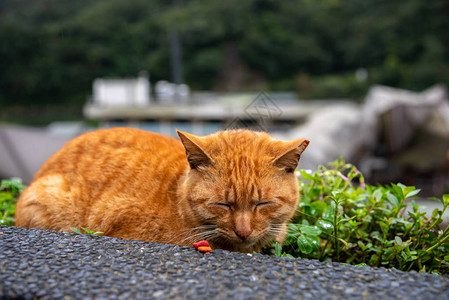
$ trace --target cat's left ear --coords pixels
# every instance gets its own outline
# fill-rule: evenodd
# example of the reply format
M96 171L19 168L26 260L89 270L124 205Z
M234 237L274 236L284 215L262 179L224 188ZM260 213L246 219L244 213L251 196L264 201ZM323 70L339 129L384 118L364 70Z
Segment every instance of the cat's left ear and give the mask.
M194 136L194 135L183 132L177 130L177 133L186 151L187 159L191 169L197 169L201 166L205 166L210 165L212 161L209 156L205 153L199 145L198 137Z
M287 143L287 151L283 154L277 158L276 158L274 162L274 166L284 169L287 172L292 172L296 169L299 162L300 157L303 152L307 147L309 143L309 141L305 139L301 139L293 141Z

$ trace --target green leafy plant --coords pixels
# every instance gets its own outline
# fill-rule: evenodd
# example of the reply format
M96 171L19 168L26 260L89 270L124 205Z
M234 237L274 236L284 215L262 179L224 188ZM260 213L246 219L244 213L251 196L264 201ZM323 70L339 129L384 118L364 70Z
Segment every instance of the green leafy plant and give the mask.
M442 203L442 209L435 209L431 216L427 216L413 200L420 190L399 183L386 186L374 186L366 184L363 176L356 167L338 159L327 167L320 166L317 172L311 173L301 170L299 179L300 189L300 203L288 231L285 241L282 247L277 243L272 251L278 256L284 256L317 259L324 261L335 261L357 265L365 265L392 268L407 271L413 270L443 274L449 274L449 227L443 230L440 226L443 221L443 214L449 206L449 195L443 195L442 199L433 199Z
M0 225L6 225L10 226L14 225L15 219L15 213L16 203L20 194L24 190L25 186L22 183L21 179L17 178L12 178L8 180L2 180L0 184Z
M80 229L73 227L69 228L74 232L78 234L83 234L100 235L104 233L105 232L96 232L92 230L82 227Z

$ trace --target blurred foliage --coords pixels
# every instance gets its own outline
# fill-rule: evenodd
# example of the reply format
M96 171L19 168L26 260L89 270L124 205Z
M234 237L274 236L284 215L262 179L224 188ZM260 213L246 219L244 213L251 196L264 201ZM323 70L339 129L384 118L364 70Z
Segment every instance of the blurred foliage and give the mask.
M26 187L22 184L22 180L18 178L12 178L8 180L1 180L0 185L0 225L5 225L10 226L14 225L15 219L15 215L16 203L20 195L25 188Z
M100 77L135 77L140 70L150 71L152 83L161 79L170 79L169 42L168 33L176 28L182 41L184 79L195 89L212 89L226 60L224 50L226 43L236 43L239 57L247 69L263 76L268 82L267 89L296 89L302 97L361 97L372 82L415 90L423 89L437 82L449 83L449 2L445 0L426 1L422 0L377 1L335 0L299 0L277 1L272 0L226 1L212 0L208 1L190 0L179 1L145 0L0 0L0 105L83 103L90 93L93 79ZM355 81L354 71L364 67L370 72L367 82Z
M62 100L60 104L56 103L44 104L39 104L39 102L33 102L32 104L24 105L2 106L0 110L0 120L6 123L19 125L34 126L44 126L56 121L78 121L83 119L82 110L82 103L62 103ZM83 122L87 125L88 120ZM88 122L91 124L98 124L96 123Z

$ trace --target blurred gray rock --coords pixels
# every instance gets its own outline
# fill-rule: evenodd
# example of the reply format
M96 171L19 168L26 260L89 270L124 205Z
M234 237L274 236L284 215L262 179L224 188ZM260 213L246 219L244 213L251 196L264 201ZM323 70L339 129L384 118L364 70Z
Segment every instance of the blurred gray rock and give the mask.
M311 114L307 121L303 124L286 132L278 132L272 133L275 137L286 140L305 138L310 139L310 145L302 157L300 168L316 170L318 166L342 157L349 162L362 164L362 171L370 173L373 168L385 168L388 163L382 158L374 158L375 149L381 142L385 144L387 153L404 153L399 159L403 165L420 167L424 164L426 169L449 166L449 104L446 87L437 85L419 93L383 86L375 86L369 91L363 105L349 103L330 105ZM416 146L419 157L407 153ZM424 143L416 145L421 135L426 137Z
M310 140L310 144L302 156L300 164L300 168L316 170L318 166L342 157L347 161L351 161L358 156L361 151L366 145L366 132L360 130L363 120L362 110L358 104L348 103L325 106L311 115L306 123L291 130L285 133L273 133L274 137L285 140L291 140L301 138L306 138Z

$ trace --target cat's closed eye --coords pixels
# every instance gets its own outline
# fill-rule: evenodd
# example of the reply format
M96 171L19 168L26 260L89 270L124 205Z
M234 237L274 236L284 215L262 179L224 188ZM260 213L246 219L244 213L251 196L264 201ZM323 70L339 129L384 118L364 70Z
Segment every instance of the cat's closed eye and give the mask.
M232 209L232 205L231 203L219 202L218 203L214 203L215 206L221 207L227 209Z
M254 205L257 207L261 207L270 205L273 203L270 201L261 201L263 202L259 202Z
M254 204L254 211L265 208L269 207L273 205L273 202L269 201L260 201Z

